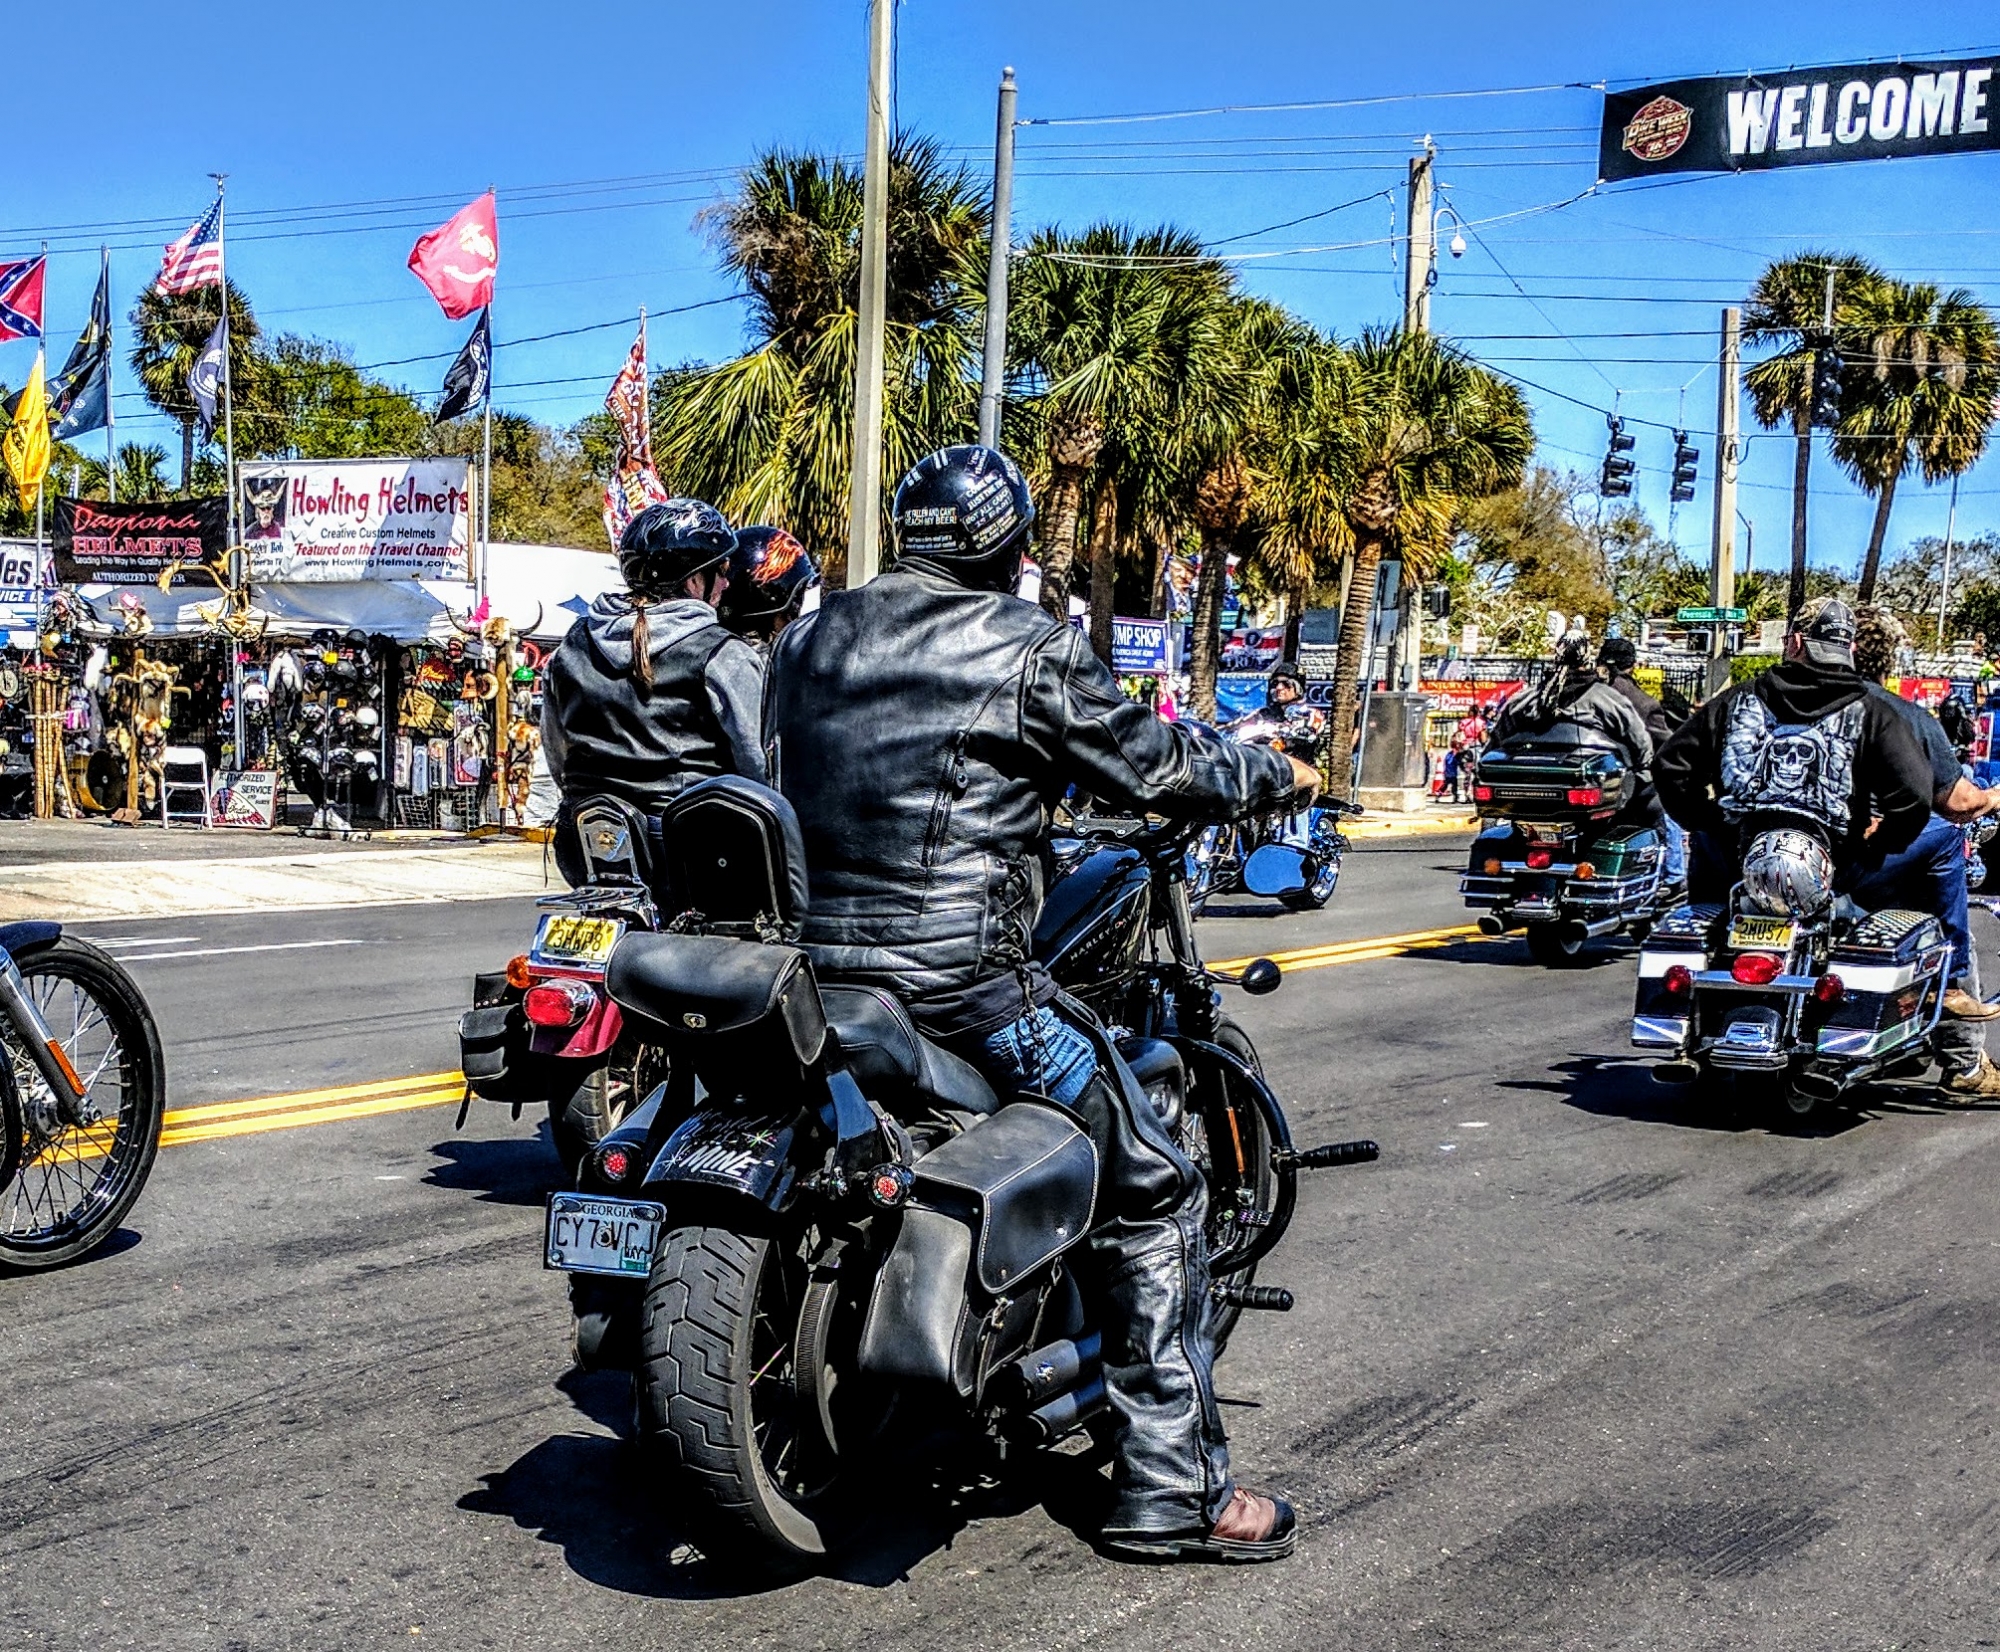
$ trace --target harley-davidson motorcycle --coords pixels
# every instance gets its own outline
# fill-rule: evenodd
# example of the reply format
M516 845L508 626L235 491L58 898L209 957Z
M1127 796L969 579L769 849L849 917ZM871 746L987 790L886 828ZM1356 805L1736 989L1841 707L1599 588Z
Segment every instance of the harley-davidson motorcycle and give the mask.
M1185 859L1190 910L1199 918L1212 895L1240 891L1278 900L1289 911L1321 910L1335 892L1349 842L1339 828L1342 817L1362 815L1361 806L1326 797L1308 808L1206 827L1192 840ZM1239 743L1269 746L1308 763L1315 761L1319 742L1309 726L1260 713L1232 724L1222 732Z
M1616 753L1532 738L1483 753L1473 794L1484 825L1471 847L1459 888L1468 908L1482 912L1477 927L1491 937L1523 929L1531 957L1540 964L1557 967L1577 962L1590 938L1626 931L1642 936L1661 908L1665 845L1651 825L1616 822L1634 778Z
M87 1256L114 1234L139 1197L157 1155L165 1110L165 1066L158 1029L139 989L124 969L104 951L44 920L0 924L0 1269L49 1269Z
M931 1435L940 1417L1011 1452L1033 1450L1102 1424L1099 1334L1070 1261L1093 1221L1096 1150L1072 1114L1046 1099L1000 1100L975 1068L919 1035L901 1004L881 990L819 982L796 937L806 895L796 820L776 793L732 777L693 786L663 816L656 875L689 896L672 932L630 931L610 953L604 987L627 1021L668 1056L671 1076L585 1158L580 1191L549 1196L544 1263L571 1276L581 1364L633 1370L638 1431L686 1529L708 1555L786 1570L812 1566L838 1545L880 1486L880 1463ZM1278 967L1261 959L1232 979L1206 970L1195 949L1182 861L1192 829L1079 819L1059 841L1035 948L1070 995L1105 1068L1166 1123L1206 1177L1215 1328L1225 1337L1244 1308L1288 1309L1289 1293L1250 1282L1291 1221L1299 1170L1373 1159L1372 1142L1298 1151L1248 1038L1220 1008L1218 979L1259 994L1278 987Z

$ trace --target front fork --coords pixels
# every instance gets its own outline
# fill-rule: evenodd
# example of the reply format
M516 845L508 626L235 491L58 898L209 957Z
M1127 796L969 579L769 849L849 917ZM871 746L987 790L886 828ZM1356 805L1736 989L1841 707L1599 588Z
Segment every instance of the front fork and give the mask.
M98 1122L96 1111L85 1104L85 1088L59 1043L47 1026L12 956L0 949L0 1011L12 1025L52 1096L58 1123L81 1127ZM24 1103L33 1105L24 1095Z

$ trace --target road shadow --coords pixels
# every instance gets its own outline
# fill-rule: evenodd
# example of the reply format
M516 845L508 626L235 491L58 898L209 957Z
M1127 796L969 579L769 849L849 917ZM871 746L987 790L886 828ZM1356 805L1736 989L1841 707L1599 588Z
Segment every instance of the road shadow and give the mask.
M143 1241L143 1234L138 1230L127 1227L120 1227L94 1248L80 1255L47 1268L29 1270L12 1268L0 1263L0 1281L41 1276L58 1276L72 1270L104 1263L139 1246Z
M1269 918L1287 915L1289 910L1277 901L1236 896L1212 897L1206 904L1201 915L1204 918L1230 919L1235 918Z
M1413 948L1397 955L1402 958L1468 963L1542 972L1545 967L1536 963L1527 950L1526 943L1518 934L1503 939L1468 938L1439 945ZM1630 964L1636 950L1632 943L1618 944L1617 938L1602 938L1586 943L1584 948L1570 963L1546 973L1558 979L1564 975L1588 975L1608 967Z
M431 1151L439 1161L424 1176L425 1185L472 1193L482 1201L521 1206L541 1206L548 1192L562 1184L561 1168L545 1120L533 1135L492 1138L456 1136L433 1145Z
M1651 1076L1654 1063L1650 1058L1577 1052L1548 1068L1546 1078L1495 1080L1495 1089L1553 1094L1566 1105L1594 1115L1724 1134L1755 1132L1809 1139L1835 1138L1869 1121L1880 1086L1856 1092L1856 1102L1871 1104L1837 1109L1802 1122L1779 1114L1768 1082L1716 1080L1689 1086L1662 1085Z

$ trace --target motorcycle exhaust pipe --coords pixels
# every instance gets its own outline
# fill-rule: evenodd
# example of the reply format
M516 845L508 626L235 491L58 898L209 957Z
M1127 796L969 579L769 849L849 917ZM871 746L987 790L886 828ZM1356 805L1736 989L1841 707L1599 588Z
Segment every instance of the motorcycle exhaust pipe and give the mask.
M1697 1062L1687 1059L1677 1059L1659 1063L1650 1068L1651 1076L1656 1083L1678 1087L1691 1085L1697 1082L1700 1076L1700 1068Z
M1792 1084L1796 1090L1819 1101L1831 1101L1837 1099L1846 1087L1844 1077L1809 1066L1793 1075Z
M1030 1414L1027 1419L1030 1429L1043 1445L1055 1444L1107 1408L1107 1397L1102 1377L1093 1369L1089 1378L1077 1387L1059 1395Z
M1581 944L1585 941L1615 932L1623 926L1624 919L1616 918L1587 921L1574 919L1566 921L1561 927L1559 933L1565 944Z
M1495 912L1489 911L1481 914L1477 921L1477 927L1482 935L1492 938L1503 936L1513 930L1524 928L1524 924Z

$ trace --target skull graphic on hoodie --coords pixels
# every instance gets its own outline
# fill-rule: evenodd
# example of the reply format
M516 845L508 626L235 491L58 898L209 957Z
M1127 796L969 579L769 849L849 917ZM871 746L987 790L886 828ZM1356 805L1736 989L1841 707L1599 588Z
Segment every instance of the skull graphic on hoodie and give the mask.
M1752 817L1784 815L1814 824L1830 839L1839 839L1849 827L1856 755L1865 724L1865 702L1859 699L1815 723L1784 722L1754 693L1735 695L1723 743L1719 805L1725 817L1736 825Z

